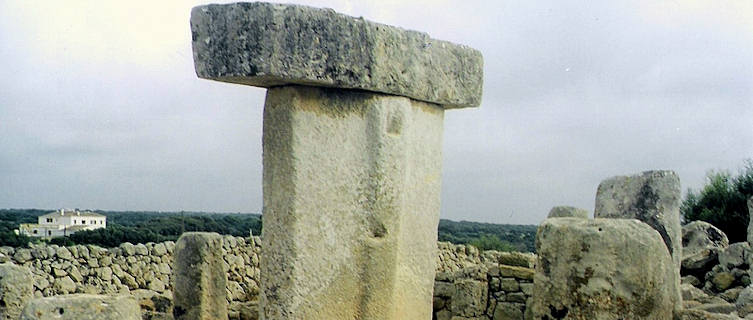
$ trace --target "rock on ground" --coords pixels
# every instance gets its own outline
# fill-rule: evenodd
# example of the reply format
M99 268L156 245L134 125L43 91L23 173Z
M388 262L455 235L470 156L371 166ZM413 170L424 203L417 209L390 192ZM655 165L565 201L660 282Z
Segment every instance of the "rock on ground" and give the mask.
M110 296L102 295L76 294L33 299L28 304L24 309L20 319L25 320L97 320L105 319L126 320L141 320L141 314L139 306L135 298L127 295Z
M646 224L633 219L600 219L588 220L575 218L546 219L539 227L537 235L537 250L539 257L534 278L533 300L531 310L535 319L644 319L671 319L674 311L680 308L681 298L677 295L679 280L670 255L659 233Z
M729 241L727 235L722 231L708 222L698 220L689 223L682 227L682 235L683 253L688 252L693 252L698 250L712 247L722 249L729 247Z

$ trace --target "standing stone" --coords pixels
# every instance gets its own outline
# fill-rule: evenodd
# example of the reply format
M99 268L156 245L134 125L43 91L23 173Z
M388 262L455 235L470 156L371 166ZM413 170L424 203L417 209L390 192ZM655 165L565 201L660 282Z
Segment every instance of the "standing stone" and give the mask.
M647 171L640 174L629 176L618 176L602 181L598 188L596 197L595 218L634 218L646 223L659 232L671 255L679 273L682 257L682 233L679 210L681 198L680 179L673 171Z
M749 222L747 230L747 242L753 246L753 196L752 196L748 198L747 204L749 216Z
M264 109L263 148L264 220L260 311L262 319L431 319L433 290L441 174L441 151L444 109L478 106L481 100L482 58L478 50L433 39L423 33L400 29L338 14L333 11L300 6L260 3L229 4L194 7L191 19L195 67L198 77L269 88Z
M589 213L586 209L577 208L569 206L554 206L550 211L547 218L566 217L573 217L582 218L586 219L589 218Z
M674 264L658 232L642 222L632 219L603 219L558 218L545 220L539 227L536 241L539 257L534 278L533 298L531 309L534 319L587 319L606 320L629 319L672 319L673 312L680 308L681 299L676 295L678 291Z
M67 295L33 299L26 305L20 318L22 320L98 320L103 319L126 320L141 320L141 311L139 305L134 297L127 295L108 296L104 295L75 294L73 295Z
M195 232L182 233L175 246L174 257L174 305L173 314L176 320L195 320L228 319L227 310L228 306L226 289L227 275L224 265L222 245L222 238L218 233Z
M34 283L31 272L27 268L7 263L0 265L0 319L4 320L9 319L17 320L25 305L32 296Z

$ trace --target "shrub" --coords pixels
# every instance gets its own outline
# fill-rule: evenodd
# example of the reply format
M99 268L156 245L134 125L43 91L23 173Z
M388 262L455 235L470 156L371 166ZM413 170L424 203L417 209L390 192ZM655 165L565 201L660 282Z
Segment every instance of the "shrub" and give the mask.
M747 240L747 228L749 220L749 214L747 206L747 199L753 195L753 160L745 160L744 168L735 177L726 171L711 171L707 176L706 185L697 193L689 189L686 197L681 206L681 214L685 223L696 220L700 220L708 222L725 232L731 242L741 242Z

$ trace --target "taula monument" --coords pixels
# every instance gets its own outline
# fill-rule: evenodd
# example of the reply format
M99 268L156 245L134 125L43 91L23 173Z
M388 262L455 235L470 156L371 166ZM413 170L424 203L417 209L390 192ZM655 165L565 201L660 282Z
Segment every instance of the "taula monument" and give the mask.
M427 34L379 24L327 10L294 5L259 3L197 6L190 15L196 73L200 78L268 88L264 109L263 132L263 251L261 265L261 318L272 319L432 319L432 292L435 276L441 176L443 121L445 109L477 107L481 101L483 60L479 50L430 38Z

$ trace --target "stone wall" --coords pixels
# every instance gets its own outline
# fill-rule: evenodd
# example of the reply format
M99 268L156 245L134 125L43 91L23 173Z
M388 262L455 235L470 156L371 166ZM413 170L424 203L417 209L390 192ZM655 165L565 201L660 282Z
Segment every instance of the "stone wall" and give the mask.
M0 263L9 262L29 268L33 277L35 298L75 293L103 294L128 293L143 295L146 290L161 294L171 299L174 242L169 241L161 243L133 244L125 243L116 248L103 248L91 245L79 245L67 247L52 245L36 245L29 248L0 247ZM479 252L475 247L439 242L439 255L434 292L434 319L521 319L532 290L534 254L503 253L492 251ZM248 238L223 236L223 255L228 272L227 290L232 309L240 302L257 300L259 295L259 259L261 244L259 237Z
M174 241L159 243L135 244L125 243L118 247L108 249L90 245L80 245L65 247L54 245L35 245L30 248L22 248L0 247L0 263L9 262L29 268L32 272L34 283L34 296L39 297L75 293L108 294L129 292L140 289L169 294L172 289L172 269ZM228 270L228 296L230 300L243 301L255 299L259 291L258 279L260 278L258 265L260 249L260 241L258 237L248 238L225 236L223 240L223 254Z
M501 320L505 319L514 320L523 319L533 290L533 282L535 255L515 252L478 251L474 246L456 245L445 242L439 242L439 259L434 290L434 320L459 320L464 319L483 320L488 319Z

